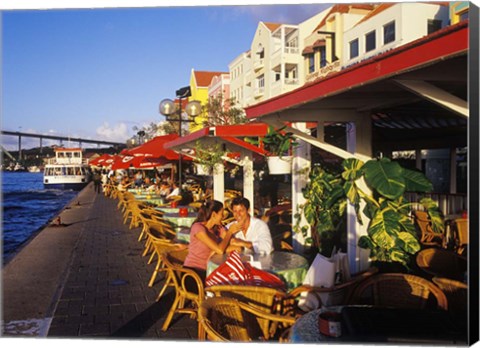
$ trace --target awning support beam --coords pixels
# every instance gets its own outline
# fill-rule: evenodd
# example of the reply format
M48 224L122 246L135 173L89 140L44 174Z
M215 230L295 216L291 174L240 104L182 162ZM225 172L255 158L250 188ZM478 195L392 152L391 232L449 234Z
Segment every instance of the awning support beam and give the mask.
M403 87L407 89L418 95L454 112L458 114L467 118L469 117L468 103L460 98L457 97L431 84L424 81L418 80L393 80Z

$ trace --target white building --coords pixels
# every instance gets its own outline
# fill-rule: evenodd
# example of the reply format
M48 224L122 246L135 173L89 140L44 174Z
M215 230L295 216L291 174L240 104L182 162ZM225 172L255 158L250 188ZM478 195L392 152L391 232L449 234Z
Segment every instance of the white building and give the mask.
M305 75L303 58L301 54L305 37L310 34L327 12L326 10L297 25L263 22L259 22L249 50L236 57L229 65L229 69L231 80L231 92L230 97L234 98L240 106L246 107L295 89L303 85Z
M373 11L344 33L342 63L343 68L351 65L393 48L404 45L449 25L449 12L448 3L427 2L423 3L417 2L403 2L398 3L384 3L379 5Z

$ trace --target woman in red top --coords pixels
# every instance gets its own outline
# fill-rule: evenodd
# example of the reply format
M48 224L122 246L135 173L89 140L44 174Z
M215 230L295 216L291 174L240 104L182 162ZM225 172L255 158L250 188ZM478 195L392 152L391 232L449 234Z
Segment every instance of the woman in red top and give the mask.
M222 254L227 250L232 234L221 224L223 217L224 208L222 203L216 200L212 200L205 203L201 206L197 217L190 230L190 241L188 254L184 262L184 267L194 270L204 282L206 277L207 261L213 253Z

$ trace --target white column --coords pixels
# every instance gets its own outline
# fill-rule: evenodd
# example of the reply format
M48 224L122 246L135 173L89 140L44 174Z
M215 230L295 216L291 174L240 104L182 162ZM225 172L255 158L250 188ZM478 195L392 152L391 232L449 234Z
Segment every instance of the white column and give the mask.
M223 163L216 165L214 170L213 171L213 198L223 203L224 201L224 196L225 192L224 187L224 167Z
M300 221L295 217L299 206L305 203L305 199L301 190L306 186L308 180L308 176L311 166L311 157L310 155L311 145L303 140L296 140L300 144L293 149L292 178L292 226L303 226L308 225L308 223L303 215L300 217ZM301 232L293 233L293 248L295 252L300 253L305 250L305 239ZM305 123L294 123L291 127L309 133L309 131ZM311 236L309 229L309 234L307 237Z
M243 196L249 200L251 205L250 210L251 215L253 216L255 207L254 192L254 186L253 163L253 157L251 151L244 150L243 152L242 150L243 162Z
M369 256L370 250L358 247L358 241L361 236L367 234L367 225L369 220L362 212L365 204L361 204L360 210L364 224L360 225L357 220L354 205L350 204L347 207L347 252L349 263L350 273L357 273L369 268ZM368 114L364 115L358 115L356 123L352 122L347 125L347 151L353 153L358 152L367 156L371 156L371 120ZM368 193L370 191L362 179L356 183L363 191Z

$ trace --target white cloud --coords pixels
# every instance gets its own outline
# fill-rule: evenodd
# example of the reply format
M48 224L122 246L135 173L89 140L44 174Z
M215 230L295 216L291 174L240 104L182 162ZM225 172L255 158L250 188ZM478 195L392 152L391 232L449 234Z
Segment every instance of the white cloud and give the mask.
M125 123L121 123L114 125L111 128L108 122L104 122L101 126L96 129L96 134L99 139L110 141L121 142L125 142L129 138L127 125Z

